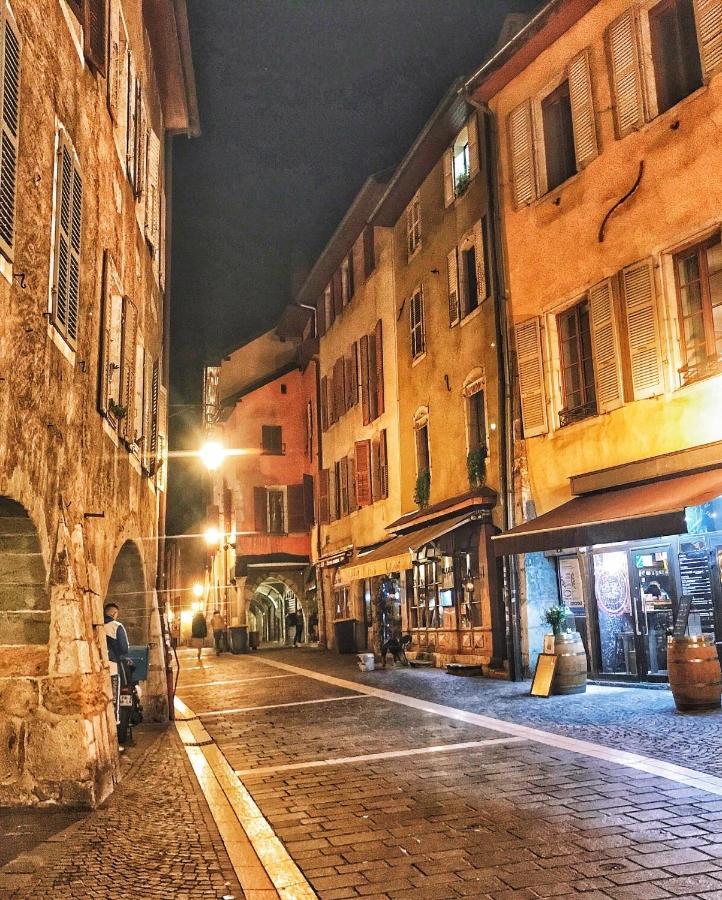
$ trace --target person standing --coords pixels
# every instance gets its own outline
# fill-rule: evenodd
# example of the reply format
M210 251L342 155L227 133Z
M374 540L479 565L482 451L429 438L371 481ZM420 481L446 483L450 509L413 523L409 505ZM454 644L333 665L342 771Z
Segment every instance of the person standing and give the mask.
M205 616L202 610L198 610L193 617L191 629L191 646L198 649L197 658L200 662L205 639L208 632L206 620Z
M213 614L210 624L213 632L213 636L216 655L220 655L223 650L223 644L226 627L226 622L224 617L218 609L216 609Z
M286 616L285 620L286 636L286 645L291 644L295 637L297 622L297 615L296 611L289 611Z
M129 643L126 630L122 623L118 621L119 608L115 603L109 602L104 605L104 629L106 638L111 676L111 685L115 715L116 725L120 726L120 695L121 679L125 674L123 661L129 651ZM119 747L121 751L125 748Z
M309 635L309 639L313 642L318 641L318 613L314 610L311 614L309 618L308 629Z
M304 627L304 623L303 614L299 609L296 614L296 619L294 641L293 646L296 647L301 643Z

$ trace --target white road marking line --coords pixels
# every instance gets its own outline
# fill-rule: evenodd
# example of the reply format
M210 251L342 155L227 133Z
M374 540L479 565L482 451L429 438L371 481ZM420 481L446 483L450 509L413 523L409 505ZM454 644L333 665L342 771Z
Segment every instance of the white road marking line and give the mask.
M294 675L263 675L261 676L255 676L246 678L242 678L230 680L221 680L190 685L182 684L178 686L178 692L182 694L185 690L204 688L213 686L239 684L271 679L288 678L294 677Z
M490 730L522 737L532 742L570 751L587 756L641 771L715 795L722 796L722 778L638 754L553 733L507 721L455 708L332 676L273 660L258 658L257 662L332 685L433 714L479 726Z
M324 698L265 705L244 707L196 713L198 717L206 718L232 714L258 711L305 705L349 700L368 699L367 695L361 694L356 694L347 696Z
M363 762L429 754L443 753L465 749L522 742L528 739L521 737L508 737L465 742L427 747L374 753L348 757L333 758L239 770L234 771L236 775L240 777L254 775L274 774L283 772L332 766L344 764L355 764Z

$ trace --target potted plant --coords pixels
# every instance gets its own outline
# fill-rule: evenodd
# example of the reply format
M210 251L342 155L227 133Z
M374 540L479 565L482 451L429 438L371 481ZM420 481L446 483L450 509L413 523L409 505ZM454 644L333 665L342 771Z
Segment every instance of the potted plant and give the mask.
M467 456L467 472L470 486L472 489L480 487L485 483L486 477L486 459L488 455L488 450L484 445L480 447L470 450Z
M581 636L578 632L569 630L563 631L567 617L572 614L565 606L556 604L544 610L544 619L551 626L554 636L554 652L557 657L552 689L553 693L562 695L586 692L587 666L587 660Z
M471 181L470 173L466 172L459 175L456 180L455 191L456 196L458 197L464 194L468 188Z
M428 505L430 493L430 472L427 468L419 472L417 476L414 495L414 501L420 509Z
M109 411L117 421L124 419L127 413L127 408L117 403L112 399L110 399L108 406Z

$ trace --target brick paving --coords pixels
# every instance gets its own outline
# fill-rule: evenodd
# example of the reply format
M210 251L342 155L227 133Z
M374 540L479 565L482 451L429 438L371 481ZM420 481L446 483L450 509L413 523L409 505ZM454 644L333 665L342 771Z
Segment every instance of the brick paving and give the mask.
M236 898L244 897L210 812L197 783L184 750L173 728L163 729L134 764L112 796L101 807L76 819L75 823L43 844L35 841L31 851L0 870L0 896L5 900L24 900L44 896L57 900L126 900L130 897L184 900L215 900L229 894ZM35 834L45 837L35 826Z
M499 900L582 895L586 898L696 898L722 900L722 798L648 773L528 741L295 770L244 774L244 784L322 900L363 897L390 900L467 897ZM682 717L670 711L671 697L667 692L600 690L581 698L528 699L525 686L453 678L438 672L391 671L360 674L350 659L304 651L284 651L269 657L391 690L629 750L653 748L655 756L688 766L716 772L706 756L720 753L721 715ZM245 770L298 762L501 737L498 733L369 697L363 699L200 718L235 768ZM277 704L303 699L323 688L331 697L344 691L300 676L270 682L262 680L222 687L238 706L267 703L270 684ZM232 679L239 664L246 675L278 672L252 657L223 657L208 666L208 680ZM184 674L179 694L199 712L218 708L214 687L184 693ZM700 746L694 746L699 724Z

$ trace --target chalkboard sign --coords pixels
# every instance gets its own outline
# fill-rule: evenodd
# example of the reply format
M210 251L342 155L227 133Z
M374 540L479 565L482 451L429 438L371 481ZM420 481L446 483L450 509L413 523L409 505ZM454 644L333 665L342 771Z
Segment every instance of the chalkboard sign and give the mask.
M538 657L530 692L531 696L549 697L552 687L553 679L558 657L554 654L541 653Z
M673 633L674 637L679 637L684 636L687 628L688 620L693 600L692 595L682 595L679 599L677 611L677 616L674 624Z
M708 554L703 541L681 544L679 556L679 568L681 584L683 594L693 596L691 611L699 614L705 631L714 631L712 600L712 586Z

